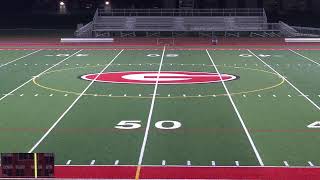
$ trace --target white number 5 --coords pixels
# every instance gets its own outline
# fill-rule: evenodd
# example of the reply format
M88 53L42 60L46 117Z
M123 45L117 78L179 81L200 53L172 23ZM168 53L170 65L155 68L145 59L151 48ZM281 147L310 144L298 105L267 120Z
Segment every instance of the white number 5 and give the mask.
M115 127L115 128L120 129L136 129L141 127L141 121L135 120L122 120L124 121L120 121Z

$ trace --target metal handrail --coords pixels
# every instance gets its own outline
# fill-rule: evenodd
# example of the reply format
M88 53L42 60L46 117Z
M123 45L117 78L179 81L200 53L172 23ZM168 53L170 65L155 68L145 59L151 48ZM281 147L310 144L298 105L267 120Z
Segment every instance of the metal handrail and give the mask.
M265 12L264 9L256 8L257 9L245 8L238 9L234 8L232 9L110 9L112 10L99 9L97 10L99 16L262 16L266 18Z

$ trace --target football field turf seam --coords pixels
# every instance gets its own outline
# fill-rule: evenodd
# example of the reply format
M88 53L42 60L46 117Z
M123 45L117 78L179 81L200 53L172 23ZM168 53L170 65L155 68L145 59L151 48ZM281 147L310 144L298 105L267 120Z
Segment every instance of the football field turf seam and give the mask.
M222 79L222 77L218 69L213 60L213 59L207 49L206 52L209 58L212 63L214 68L219 75L220 79L225 90L234 109L242 126L253 149L256 157L259 162L260 165L263 166L264 166L264 164L260 155L257 149L249 132L246 126L238 109L234 102L226 85Z
M292 87L306 99L315 107L319 110L320 110L320 107L314 102L306 95L301 91L294 85L285 77L282 75L277 71L273 68L267 63L264 61L254 53L250 50L248 48L248 51L264 64L277 74L281 77Z
M65 58L52 66L47 69L43 71L39 74L33 77L24 83L8 93L2 97L0 98L0 102L1 101L7 97L9 95L13 93L19 89L35 79L35 78L40 76L51 70L53 68L57 66L63 62L77 54L83 50L80 50L71 55L66 58Z
M39 49L39 50L32 52L21 57L15 59L4 64L0 65L0 68L12 63L22 59L36 53L42 50L43 49Z
M300 57L304 57L303 58L308 60L318 65L319 67L320 65L320 63L317 62L313 60L312 59L305 56L291 49L289 49L290 51L300 56Z
M98 74L89 84L81 93L73 102L62 114L55 122L47 131L40 139L28 152L30 153L34 151L38 146L48 135L55 127L61 120L70 110L78 101L83 95L91 86L99 77L115 60L123 51L122 49L109 63L109 64L106 65Z
M140 166L142 165L144 154L145 149L148 137L150 127L153 111L155 100L157 92L159 82L160 72L161 74L161 69L163 62L164 56L166 49L166 45L165 47L164 45L163 50L160 63L159 66L158 73L157 71L156 83L155 83L153 95L150 107L148 118L146 127L143 142L141 148L141 149L138 162L138 167L136 173L135 179L139 179L140 173Z

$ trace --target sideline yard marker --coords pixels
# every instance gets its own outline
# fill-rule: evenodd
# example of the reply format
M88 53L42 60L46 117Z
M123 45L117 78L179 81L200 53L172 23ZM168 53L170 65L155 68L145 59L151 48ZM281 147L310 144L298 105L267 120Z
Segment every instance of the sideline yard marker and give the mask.
M217 166L216 165L215 161L211 161L211 165L213 166Z
M189 166L191 166L191 161L189 159L187 162L188 167Z
M92 160L90 164L90 165L94 165L95 164L95 160Z
M231 96L229 91L224 81L221 81L223 86L226 92L233 107L243 128L252 147L258 161L261 166L264 166L264 164L258 151L247 128L237 107L234 102L232 97ZM221 80L223 80L222 79L221 75L210 54L208 50L206 49L207 54L213 65L213 66L218 74L219 74Z
M166 165L166 161L164 160L162 160L162 164L163 166Z
M284 165L288 167L289 167L289 165L287 161L283 161Z
M308 161L308 164L313 167L315 165L310 161Z
M68 160L66 163L66 165L70 165L71 161L72 160Z
M154 88L154 90L151 103L148 117L145 132L143 142L142 144L140 153L138 163L138 167L136 171L135 178L135 179L139 179L140 175L141 167L143 161L144 153L148 137L151 121L152 116L153 112L154 105L158 87L161 70L163 62L166 49L166 45L165 47L164 45L163 50L159 67L157 74L156 82Z
M73 102L61 115L55 122L47 131L40 139L29 151L29 153L33 152L37 147L48 135L55 127L63 118L70 110L78 101L91 86L104 71L110 66L113 62L123 51L122 49L109 63L109 64L104 67L98 74L89 84L81 93ZM71 56L70 56L68 57L73 57ZM79 52L82 50L78 51ZM73 55L75 55L74 53Z
M119 164L119 160L116 160L114 164L114 165L118 165Z
M236 166L237 166L241 165L239 163L239 161L235 161Z
M254 53L251 50L247 49L247 51L251 53L253 55L264 64L268 67L279 76L282 78L291 86L298 92L306 99L315 107L320 111L320 107L309 98L295 86L288 80L287 79L287 78L282 75L268 64L259 57Z

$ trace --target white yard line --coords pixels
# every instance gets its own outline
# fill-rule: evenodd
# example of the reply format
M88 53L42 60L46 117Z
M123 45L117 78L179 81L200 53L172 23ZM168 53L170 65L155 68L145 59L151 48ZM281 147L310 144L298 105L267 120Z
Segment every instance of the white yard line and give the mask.
M57 63L45 70L39 74L33 77L24 83L8 93L4 96L0 98L0 102L1 101L11 94L13 93L24 86L30 82L35 78L40 76L47 72L53 68L57 66L63 62L77 54L83 50L80 50L75 53L71 55Z
M114 61L123 51L122 49L101 71L98 74L90 83L81 93L73 102L61 115L55 122L48 130L40 139L28 152L30 153L34 151L37 147L48 135L55 127L63 118L72 108L84 94L98 78Z
M143 161L144 153L148 137L151 121L154 107L155 101L155 100L157 93L159 78L161 71L162 66L165 52L166 48L165 45L163 49L163 50L159 67L157 74L157 77L155 85L154 90L150 107L147 123L145 131L145 133L139 157L138 165L141 166Z
M245 132L254 152L256 157L259 162L260 165L263 166L264 166L264 164L256 147L246 126L238 109L234 102L232 97L231 96L229 91L224 81L221 81L224 88L227 93L227 94L232 105ZM222 80L221 74L220 74L218 69L213 60L210 54L206 48L206 50L207 54L211 61L213 66L218 74L219 74L219 78Z
M40 50L38 50L23 56L8 62L4 64L0 65L0 68L7 65L17 61L24 58L36 53L42 50L41 48Z
M289 49L290 51L308 60L320 66L320 63L317 62L299 53L293 50Z
M248 51L258 59L264 64L268 67L280 77L282 78L291 86L298 92L306 99L314 106L319 110L320 110L320 107L309 98L308 97L307 95L306 95L302 92L288 80L282 75L273 68L259 57L254 53L250 50L248 48Z

